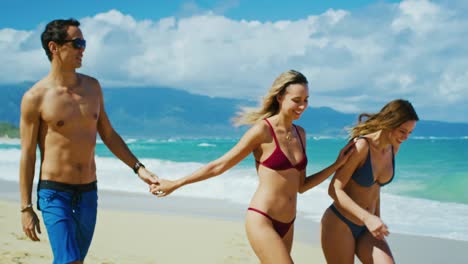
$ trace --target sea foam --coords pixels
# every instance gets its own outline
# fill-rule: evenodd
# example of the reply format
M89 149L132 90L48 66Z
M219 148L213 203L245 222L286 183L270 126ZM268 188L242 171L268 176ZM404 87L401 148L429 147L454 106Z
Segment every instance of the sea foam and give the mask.
M468 226L465 221L468 217L468 205L464 204L435 201L392 194L388 193L387 189L383 189L381 197L381 213L383 221L389 226L391 232L428 236L468 241ZM214 199L230 201L247 207L258 185L258 179L254 166L236 166L223 174L203 182L186 186L174 192L171 196L209 198ZM135 176L132 170L117 158L96 156L98 184L100 190L111 190L140 193L148 193L148 187L139 178ZM329 179L322 184L303 194L299 194L298 201L298 215L319 222L323 213L332 201L327 192ZM167 160L151 158L140 159L148 169L156 173L160 178L175 179L186 176L204 165L199 162L178 162ZM20 153L19 146L9 147L3 145L0 149L0 179L18 182ZM36 182L39 169L37 160L36 165Z

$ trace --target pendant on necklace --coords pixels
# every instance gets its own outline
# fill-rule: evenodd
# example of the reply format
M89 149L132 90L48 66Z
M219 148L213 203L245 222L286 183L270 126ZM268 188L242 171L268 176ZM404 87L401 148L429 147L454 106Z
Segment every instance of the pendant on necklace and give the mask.
M292 140L291 139L291 133L289 130L286 135L287 142L288 141Z

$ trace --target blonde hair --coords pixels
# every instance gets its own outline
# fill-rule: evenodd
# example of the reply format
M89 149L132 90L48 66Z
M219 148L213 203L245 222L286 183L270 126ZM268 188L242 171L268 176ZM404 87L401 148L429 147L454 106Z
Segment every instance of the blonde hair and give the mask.
M280 109L280 106L276 96L282 96L285 92L287 87L292 84L307 84L308 82L305 76L301 73L297 71L293 70L289 70L284 72L277 77L273 83L267 94L263 99L261 103L261 106L257 108L247 107L242 108L241 110L233 120L235 125L237 126L249 124L253 124L260 120L270 117L278 113Z
M374 114L363 113L359 115L358 120L358 124L350 129L350 135L349 135L351 139L357 137L375 132L381 130L389 130L394 129L398 127L402 124L406 122L411 120L418 121L419 118L411 103L409 101L401 99L397 99L390 102L385 105L378 113ZM363 121L364 117L366 119Z

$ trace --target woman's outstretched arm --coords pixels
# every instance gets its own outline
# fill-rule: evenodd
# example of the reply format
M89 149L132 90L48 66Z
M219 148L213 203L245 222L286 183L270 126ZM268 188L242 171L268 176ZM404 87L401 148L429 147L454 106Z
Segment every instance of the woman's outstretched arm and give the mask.
M236 165L257 148L263 142L264 128L261 124L256 124L246 132L237 144L221 157L207 164L194 172L190 175L174 181L163 179L159 179L157 184L153 184L150 189L150 192L160 197L166 196L175 190L185 185L205 180L221 174Z

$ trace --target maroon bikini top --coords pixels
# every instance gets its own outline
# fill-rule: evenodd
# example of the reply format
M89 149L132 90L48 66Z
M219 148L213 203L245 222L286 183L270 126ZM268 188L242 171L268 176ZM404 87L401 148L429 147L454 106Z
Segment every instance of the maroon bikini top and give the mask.
M304 146L300 135L295 125L293 125L299 137L300 142L302 147L304 156L303 156L302 160L295 165L293 165L283 152L280 147L272 126L268 120L264 119L266 121L270 128L271 133L275 141L276 147L272 154L265 160L261 162L256 160L257 163L273 170L284 170L294 168L300 171L304 170L306 167L308 162Z

